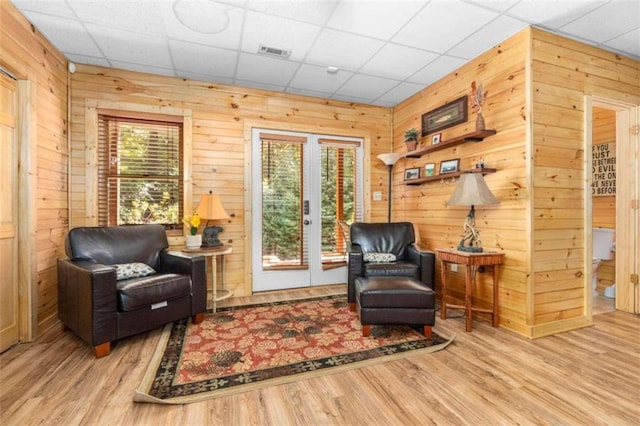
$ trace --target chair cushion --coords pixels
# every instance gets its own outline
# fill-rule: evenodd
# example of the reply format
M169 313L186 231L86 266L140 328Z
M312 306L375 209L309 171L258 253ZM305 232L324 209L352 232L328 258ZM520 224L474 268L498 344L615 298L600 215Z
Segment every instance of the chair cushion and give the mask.
M144 263L138 262L132 262L134 263L117 264L111 265L116 268L117 280L119 281L125 279L141 277L147 276L155 273L156 271L152 268Z
M364 263L364 273L366 277L389 276L393 276L408 277L418 279L419 277L419 265L407 262L399 261L398 262L388 263Z
M117 281L118 309L121 311L129 311L183 297L191 295L191 280L189 275L179 274L157 274L140 278Z

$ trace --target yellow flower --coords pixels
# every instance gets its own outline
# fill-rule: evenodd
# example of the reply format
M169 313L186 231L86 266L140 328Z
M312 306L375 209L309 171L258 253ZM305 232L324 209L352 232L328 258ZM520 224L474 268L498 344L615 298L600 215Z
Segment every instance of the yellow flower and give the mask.
M201 222L200 216L196 213L191 216L186 217L183 219L184 223L188 225L190 228L189 230L191 235L196 235L198 230L198 228Z

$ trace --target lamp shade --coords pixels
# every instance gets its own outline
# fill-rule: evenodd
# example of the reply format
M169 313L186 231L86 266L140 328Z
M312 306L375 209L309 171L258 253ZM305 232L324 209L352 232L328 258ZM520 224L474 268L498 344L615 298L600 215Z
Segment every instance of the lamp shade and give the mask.
M377 155L379 156L376 157L381 160L384 164L388 166L392 166L402 157L402 153L385 153Z
M230 218L230 217L225 210L221 202L219 195L210 193L202 196L201 200L196 212L202 219L209 220L215 220L226 219Z
M461 175L456 187L451 197L446 204L448 206L473 206L499 204L499 200L494 196L480 173L465 173Z

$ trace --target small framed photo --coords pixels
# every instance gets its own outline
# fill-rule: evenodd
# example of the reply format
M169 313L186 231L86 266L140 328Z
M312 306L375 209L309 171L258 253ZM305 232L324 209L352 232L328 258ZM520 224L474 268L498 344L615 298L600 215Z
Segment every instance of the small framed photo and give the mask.
M427 177L431 176L435 176L435 164L433 163L429 163L425 165L425 172L424 176Z
M435 145L439 143L440 143L441 139L441 133L438 133L432 136L431 145Z
M459 159L451 159L453 160L448 160L440 162L440 174L452 173L460 171L459 170Z
M409 180L416 179L420 177L420 168L408 168L410 169L405 169L404 178L405 180Z

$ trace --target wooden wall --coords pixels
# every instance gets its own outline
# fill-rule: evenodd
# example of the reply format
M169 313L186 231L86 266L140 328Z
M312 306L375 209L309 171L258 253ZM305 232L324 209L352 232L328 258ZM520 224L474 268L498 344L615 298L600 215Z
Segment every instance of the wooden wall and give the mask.
M88 105L108 104L112 107L189 111L192 123L191 193L193 209L197 207L201 195L211 190L219 194L228 213L233 216L225 226L221 239L233 247L233 252L227 259L227 286L233 290L235 295L247 295L251 293L249 250L251 239L250 219L251 211L249 188L251 140L250 128L257 127L363 137L365 141L365 170L367 170L365 196L365 214L368 220L377 221L386 220L387 171L385 166L374 156L391 150L391 109L216 84L84 65L78 65L76 73L71 76L71 137L72 141L71 180L71 227L95 222L89 210L94 207L92 200L87 198L87 185L93 185L92 173L87 173L85 144ZM384 192L383 200L374 202L369 199L372 189Z
M640 62L536 29L532 29L532 59L531 68L533 92L532 119L532 147L535 154L533 165L533 249L531 256L533 263L533 299L532 336L536 337L582 326L590 323L590 317L585 308L585 278L586 268L591 268L590 261L585 265L585 245L585 239L591 235L591 229L585 229L585 194L590 194L590 188L585 188L586 183L584 166L585 95L596 94L635 103L640 89Z
M425 183L419 186L406 186L403 182L404 168L417 167L424 168L425 163L435 163L437 171L441 161L459 158L461 169L469 169L482 160L488 168L496 168L498 172L484 176L488 186L501 203L496 206L477 206L476 221L485 250L502 251L506 253L505 262L500 271L500 318L503 326L522 332L520 325L526 323L526 294L529 272L527 260L529 234L527 217L528 207L526 148L526 69L525 55L528 32L522 32L485 53L396 107L394 111L394 147L396 151L404 151L403 132L412 127L421 128L421 115L464 95L471 95L471 82L482 83L488 94L483 109L486 128L496 130L497 134L478 142L471 142L431 153L418 159L406 159L396 164L394 182L395 219L407 220L418 224L422 246L432 249L457 246L463 231L462 227L469 208L444 206L456 186L451 179ZM491 268L485 273L478 274L478 281L473 296L478 305L489 307L491 302ZM468 122L440 131L443 141L475 130L476 115L469 106ZM464 268L456 273L449 271L454 297L462 302L464 295ZM422 146L431 144L431 134L421 139ZM440 267L438 263L437 270L438 294Z
M21 299L30 300L29 312L21 311L21 316L28 316L33 325L32 335L37 336L41 330L52 325L57 319L57 275L56 262L58 257L64 256L64 238L68 224L68 190L67 179L68 163L67 118L68 105L67 62L63 55L47 41L45 37L32 26L9 1L0 0L0 65L20 80L26 81L25 87L30 87L29 102L33 108L29 122L20 124L21 131L26 137L26 144L20 148L31 153L19 167L30 169L28 180L21 182L22 205L28 207L28 213L20 218L20 250L22 254L19 260L21 275L31 281L21 288Z
M405 152L402 136L407 129L421 126L421 115L466 94L471 95L471 81L482 82L488 95L483 114L488 128L497 130L497 134L477 143L472 142L428 154L419 159L407 159L397 164L394 175L395 219L411 220L418 225L422 245L431 249L457 246L467 209L444 206L456 185L450 179L413 186L403 184L403 169L460 157L461 169L470 169L478 160L499 171L484 178L501 204L476 208L476 219L485 249L502 251L506 254L500 275L500 325L523 335L537 337L588 325L590 321L585 294L587 270L592 264L585 264L584 242L588 234L585 229L585 151L585 95L596 93L634 102L640 92L639 62L532 28L528 28L505 41L394 108L394 150ZM472 298L478 305L490 305L490 274L481 274ZM473 131L476 114L470 113L468 122L442 131L443 140ZM449 273L453 278L454 296L462 301L464 277L461 272ZM428 135L421 144L429 144ZM595 208L599 211L604 208L598 203Z

